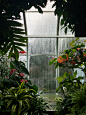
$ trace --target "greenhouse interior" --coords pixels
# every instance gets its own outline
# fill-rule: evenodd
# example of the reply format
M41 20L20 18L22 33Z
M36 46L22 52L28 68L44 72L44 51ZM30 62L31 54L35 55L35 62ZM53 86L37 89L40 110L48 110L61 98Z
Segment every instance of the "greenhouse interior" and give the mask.
M79 36L75 32L77 27L80 23L80 20L74 22L75 26L72 26L73 22L69 20L71 20L73 13L66 15L72 11L70 7L72 3L75 8L76 3L78 8L78 1L80 6L85 12L86 8L82 7L82 3L86 7L86 3L84 0L81 4L80 0L75 2L71 0L36 0L34 3L34 0L24 0L29 3L24 10L26 3L22 0L21 5L15 0L12 2L9 0L1 0L0 2L1 8L0 31L0 38L1 36L0 45L0 115L46 115L86 115L86 57L86 36L81 34L83 33L86 34L85 29L83 30L81 25L81 30L79 30ZM64 17L70 15L70 19ZM75 13L72 19L75 19ZM65 11L67 10L68 7L69 9L69 12ZM85 19L86 20L85 14L83 14ZM76 13L78 18L78 12ZM12 10L11 14L9 12ZM81 17L82 22L84 22ZM29 6L31 3L31 7Z

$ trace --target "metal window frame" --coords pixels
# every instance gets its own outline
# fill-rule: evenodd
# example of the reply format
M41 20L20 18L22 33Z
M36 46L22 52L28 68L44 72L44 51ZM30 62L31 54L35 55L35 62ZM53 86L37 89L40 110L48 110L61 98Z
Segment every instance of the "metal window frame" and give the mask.
M65 36L67 35L61 35L63 36L59 35L54 36L50 35L27 35L24 37L31 38L74 38L76 36L72 35L69 35Z
M34 13L40 13L36 10L37 11L31 10L27 11L29 10L25 11L25 12ZM54 12L54 10L43 10L44 14L45 13L49 12L48 13Z
M23 16L24 24L26 35L27 37L27 27L26 20L25 11L23 11ZM28 51L28 38L27 40L27 44L26 42L27 48L27 56L26 60L27 62L26 67L27 65L27 70L29 70L29 65L28 54L29 54Z

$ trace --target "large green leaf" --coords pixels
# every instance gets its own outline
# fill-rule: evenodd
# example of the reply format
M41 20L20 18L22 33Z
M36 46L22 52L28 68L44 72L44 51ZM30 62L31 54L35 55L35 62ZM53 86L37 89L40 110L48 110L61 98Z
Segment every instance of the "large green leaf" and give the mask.
M17 47L14 47L14 51L16 55L16 59L17 61L19 57L19 53L17 49L15 48Z
M53 64L54 60L51 60L49 63L49 65Z
M2 34L0 34L0 36L2 39L0 42L0 51L2 55L5 55L9 50L11 47L10 53L9 51L8 57L10 58L14 50L16 50L17 53L20 47L21 50L21 46L26 46L27 40L27 38L26 37L22 37L26 34L23 29L19 28L15 28L17 27L21 27L22 25L22 24L16 21L12 20L8 20L6 18L5 23L3 19L3 22L4 26L7 26L2 29L0 29ZM18 53L14 54L16 55L16 59L18 60Z
M22 109L22 100L17 101L19 102L18 113L18 115L21 113Z
M13 104L12 107L11 113L14 113L16 110L17 105Z
M32 86L33 88L36 92L37 94L38 88L38 87L34 85Z

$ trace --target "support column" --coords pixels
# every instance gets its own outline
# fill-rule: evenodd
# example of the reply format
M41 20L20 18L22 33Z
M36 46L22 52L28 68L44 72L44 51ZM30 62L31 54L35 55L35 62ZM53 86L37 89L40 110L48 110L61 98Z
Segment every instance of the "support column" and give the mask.
M58 39L60 38L57 37L56 40L56 57L58 57L59 53L59 43ZM58 37L59 33L59 27L60 17L57 17L57 35ZM56 78L60 77L59 76L59 68L60 67L56 68ZM56 89L59 85L57 79L56 81Z
M27 48L27 52L26 50L27 54L27 69L29 72L29 59L28 54L29 56L28 48L29 50L28 43L28 38L27 40L27 44L26 42ZM25 11L23 11L23 14L24 24L26 35L27 37L27 27L26 20ZM28 77L29 77L29 76L28 75Z

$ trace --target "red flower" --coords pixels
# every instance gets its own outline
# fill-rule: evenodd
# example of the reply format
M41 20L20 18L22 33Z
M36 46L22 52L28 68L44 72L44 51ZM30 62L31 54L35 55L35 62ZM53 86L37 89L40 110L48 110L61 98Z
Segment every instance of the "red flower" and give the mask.
M23 81L27 82L29 81L23 79L19 81L23 82L25 82Z
M17 70L16 69L12 69L10 72L12 74L14 73L12 72L17 72Z
M20 53L27 53L24 51L20 51Z
M57 63L62 63L66 61L68 61L68 55L66 54L62 54L65 55L66 55L66 59L65 59L61 56L59 56L57 60L59 62Z
M80 48L77 48L78 51Z
M23 73L19 73L20 78L21 76L25 76L25 74Z
M18 53L27 53L24 51L18 51ZM15 55L15 52L14 53Z
M60 63L63 63L64 60L60 55L57 60L59 64Z

